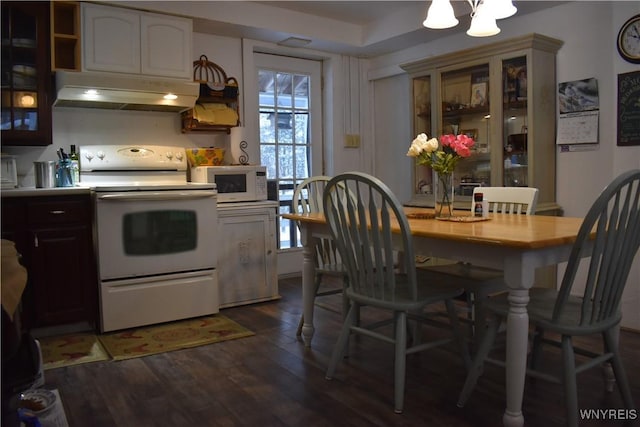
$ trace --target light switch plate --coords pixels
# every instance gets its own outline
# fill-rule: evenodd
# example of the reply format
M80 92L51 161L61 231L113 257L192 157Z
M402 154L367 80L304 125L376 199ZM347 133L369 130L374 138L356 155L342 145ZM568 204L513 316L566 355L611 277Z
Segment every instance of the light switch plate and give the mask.
M344 145L345 148L359 148L360 146L360 136L357 134L345 134L345 138Z

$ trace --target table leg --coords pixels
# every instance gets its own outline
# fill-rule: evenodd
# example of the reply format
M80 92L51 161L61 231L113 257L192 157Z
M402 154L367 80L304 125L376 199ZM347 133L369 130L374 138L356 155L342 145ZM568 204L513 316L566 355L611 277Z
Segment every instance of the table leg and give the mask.
M316 292L314 284L315 266L315 241L307 227L301 227L301 239L303 246L303 270L302 283L303 313L304 321L302 329L302 336L306 347L310 347L312 338L314 333L313 319L313 315Z
M527 310L529 299L529 289L533 286L536 261L535 256L520 254L505 260L505 280L509 287L509 294L508 299L510 306L507 318L506 355L506 408L503 417L503 426L508 427L522 427L524 423L524 417L522 411L522 406L526 374L528 343L529 317Z
M522 405L525 381L528 343L528 330L529 320L526 306L529 300L529 291L511 289L508 297L510 308L507 321L506 385L506 409L503 418L503 426L508 427L521 427L525 424L522 412Z

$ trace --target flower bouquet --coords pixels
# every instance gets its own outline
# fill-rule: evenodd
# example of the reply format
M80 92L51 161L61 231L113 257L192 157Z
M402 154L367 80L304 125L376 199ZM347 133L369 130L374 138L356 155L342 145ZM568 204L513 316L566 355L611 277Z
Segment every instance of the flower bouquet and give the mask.
M453 190L453 173L459 160L471 156L471 148L476 143L471 137L462 134L458 135L449 134L443 135L439 139L433 138L429 139L425 133L420 133L412 142L406 156L415 157L418 164L430 166L433 171L437 174L437 181L434 186L436 188L440 187L442 191L435 191L436 197L436 212L437 216L452 216Z

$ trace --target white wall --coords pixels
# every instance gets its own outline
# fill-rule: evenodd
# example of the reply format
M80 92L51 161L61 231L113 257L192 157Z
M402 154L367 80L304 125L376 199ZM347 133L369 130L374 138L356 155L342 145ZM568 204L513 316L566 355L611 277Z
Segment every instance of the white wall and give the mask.
M498 36L492 37L491 41L505 39L519 35L534 32L562 40L564 44L557 55L557 83L593 77L598 81L600 99L599 144L594 151L558 153L556 164L556 189L557 201L562 207L566 216L583 216L604 186L623 171L640 167L640 146L620 147L616 146L617 88L617 74L640 69L640 67L620 59L616 49L617 30L627 19L640 12L640 1L608 2L581 1L568 3L533 14L513 17L498 23L502 30ZM376 175L389 184L402 200L408 200L411 189L411 175L404 169L410 167L410 162L395 163L400 161L395 151L405 153L411 139L409 119L398 105L410 105L408 92L396 94L391 88L409 84L399 64L482 44L487 40L458 35L372 59L368 76L373 81L376 116L374 124L377 146L380 152L393 157L394 167L384 167L384 162L377 162ZM623 325L640 330L640 255L632 268L623 301ZM378 135L388 140L389 129L394 129L400 140L380 141ZM384 144L392 144L384 149L379 148Z

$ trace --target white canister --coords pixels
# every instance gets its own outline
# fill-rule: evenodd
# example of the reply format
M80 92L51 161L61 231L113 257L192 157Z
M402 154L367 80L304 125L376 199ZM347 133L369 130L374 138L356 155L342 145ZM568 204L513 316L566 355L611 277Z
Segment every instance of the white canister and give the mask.
M230 142L230 150L233 164L237 164L244 165L249 164L249 158L248 154L246 150L248 146L247 139L247 131L245 127L231 127Z

